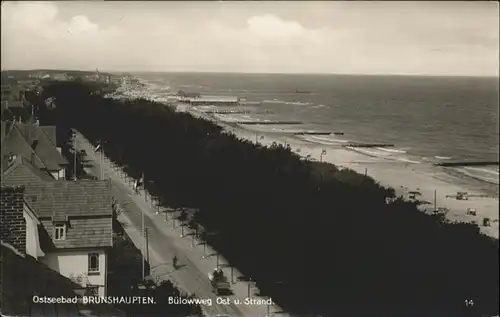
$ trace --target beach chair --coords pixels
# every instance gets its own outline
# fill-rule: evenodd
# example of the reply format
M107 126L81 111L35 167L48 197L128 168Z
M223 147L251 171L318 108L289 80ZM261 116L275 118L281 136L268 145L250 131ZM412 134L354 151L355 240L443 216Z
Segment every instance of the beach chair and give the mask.
M476 214L476 209L474 208L468 208L466 214L469 215L476 216L477 212Z
M489 218L483 218L483 226L485 227L489 227L491 223Z
M468 200L468 196L469 197L467 192L457 192L456 197L457 200Z

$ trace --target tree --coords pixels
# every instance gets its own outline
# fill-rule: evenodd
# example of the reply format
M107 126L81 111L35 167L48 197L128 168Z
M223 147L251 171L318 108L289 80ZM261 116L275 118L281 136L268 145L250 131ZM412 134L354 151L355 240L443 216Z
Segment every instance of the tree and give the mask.
M394 198L394 189L383 187L370 177L328 164L303 160L285 147L275 144L270 147L260 147L225 133L213 123L181 113L152 102L141 100L123 102L105 99L91 94L93 87L80 85L55 83L45 89L46 97L55 96L59 105L53 112L46 111L44 120L57 123L58 128L75 127L92 141L105 140L110 144L108 155L128 166L127 172L136 176L144 171L155 183L155 194L160 196L166 205L199 207L200 211L195 220L205 229L199 235L206 251L207 232L218 232L210 238L210 244L242 272L258 281L261 291L272 296L285 309L298 315L317 314L351 316L367 315L424 316L439 315L460 316L464 296L474 300L476 308L484 315L498 312L498 241L480 234L477 226L449 223L439 217L423 214L415 204ZM278 278L287 288L279 288L274 283ZM462 272L474 272L469 277ZM312 225L307 219L316 219Z
M178 219L181 223L181 237L184 237L184 228L186 225L186 223L185 223L188 219L188 215L186 211L184 210L183 209L178 217Z

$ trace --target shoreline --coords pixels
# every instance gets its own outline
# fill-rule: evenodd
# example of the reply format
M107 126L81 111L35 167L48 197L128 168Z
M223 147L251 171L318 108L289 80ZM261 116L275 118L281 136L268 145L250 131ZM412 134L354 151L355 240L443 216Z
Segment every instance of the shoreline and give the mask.
M185 112L197 117L210 121L239 138L268 147L274 142L281 144L289 144L293 152L303 158L319 162L321 156L322 162L334 164L339 168L348 168L360 174L366 174L385 187L394 189L397 197L401 196L408 201L420 202L419 210L430 213L434 210L434 200L438 209L444 210L446 219L451 222L463 222L468 223L475 222L482 233L496 239L499 239L498 190L498 184L476 179L453 168L433 166L429 164L410 161L400 161L371 156L352 149L340 147L342 143L329 145L314 143L286 133L258 131L259 125L242 126L232 122L228 122L217 119L214 115L205 113L192 106L178 102L173 106L148 98L148 100L160 103L179 112ZM471 197L467 200L456 200L453 196L459 192L466 192L473 196L488 196L486 197ZM490 227L483 226L483 218L490 218ZM410 199L410 194L413 190L420 193L415 199ZM476 216L467 214L468 207L476 210ZM323 149L327 150L326 155L321 154Z
M319 162L320 156L323 163L330 163L335 165L339 168L348 168L360 174L366 174L385 187L392 187L395 191L397 196L401 196L409 202L409 192L416 191L422 193L412 201L427 202L418 207L424 212L433 212L435 199L437 208L447 208L446 219L452 222L475 222L482 233L494 238L499 239L498 205L498 184L488 183L473 178L457 171L447 172L446 168L428 165L424 163L416 163L393 160L370 156L347 148L331 145L314 144L286 134L252 131L252 127L242 127L236 124L220 121L210 115L189 107L186 108L182 106L176 110L189 113L194 116L208 120L228 131L234 133L236 137L266 146L270 146L274 142L281 144L289 144L293 152L305 159L309 155L314 160ZM458 200L454 197L459 192L467 192L472 196L488 196L486 197L471 197L467 200ZM483 226L483 218L490 218L490 227ZM476 210L476 216L467 214L468 207ZM322 149L326 149L326 154L321 155ZM453 176L453 172L458 175Z

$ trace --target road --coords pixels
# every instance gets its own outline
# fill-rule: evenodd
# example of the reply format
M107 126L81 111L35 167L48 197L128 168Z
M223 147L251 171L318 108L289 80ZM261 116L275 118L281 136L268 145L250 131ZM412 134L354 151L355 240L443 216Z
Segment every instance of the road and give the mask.
M141 213L144 213L145 225L148 229L148 239L149 261L151 268L151 275L163 279L169 279L180 289L195 296L200 299L211 299L213 305L200 305L207 316L215 316L219 314L226 314L231 317L260 317L277 315L290 317L274 304L269 306L265 304L246 305L245 300L248 296L250 290L250 297L256 299L263 299L254 295L255 288L245 282L238 282L231 285L234 295L218 298L230 302L217 304L218 297L212 293L207 274L216 267L216 256L203 258L204 248L193 241L191 236L187 236L188 230L184 230L185 236L181 237L181 228L174 228L175 223L171 220L167 222L164 213L156 213L156 207L151 208L150 201L146 201L144 191L138 195L133 192L131 182L124 179L116 169L107 159L103 159L102 165L105 177L111 179L113 194L124 211L118 217L119 221L123 223L127 233L139 249L143 250L144 241L141 237ZM100 175L100 155L94 152L93 148L87 140L78 132L76 145L78 150L84 149L93 166L86 169L94 175ZM172 265L173 255L177 256L180 268L175 270ZM224 268L224 273L230 278L231 273L229 268ZM241 275L238 271L234 269L234 280ZM207 246L207 254L214 254L213 250ZM226 261L220 256L219 263L225 265ZM239 300L239 304L234 304Z

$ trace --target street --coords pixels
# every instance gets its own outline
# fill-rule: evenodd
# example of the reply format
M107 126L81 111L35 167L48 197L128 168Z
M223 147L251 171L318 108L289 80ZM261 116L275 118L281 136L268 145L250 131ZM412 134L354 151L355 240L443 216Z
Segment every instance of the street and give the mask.
M248 286L247 282L239 282L231 285L234 295L228 296L228 300L219 299L223 303L217 304L217 297L213 293L207 276L216 266L216 257L213 256L203 259L204 252L203 248L196 240L193 247L193 241L191 235L186 235L189 229L184 229L185 237L180 237L181 233L178 222L174 230L172 220L166 221L163 213L156 214L156 208L151 208L149 197L147 203L144 198L145 194L142 190L139 195L134 193L131 185L116 173L106 159L103 164L105 178L111 179L113 186L113 194L124 211L118 216L118 220L124 225L124 229L138 248L142 251L145 239L141 239L141 213L144 212L145 225L148 229L148 238L149 260L152 276L161 279L169 279L180 289L202 300L211 299L212 305L200 305L207 316L215 316L219 314L226 314L230 316L245 316L252 317L267 316L269 311L271 316L282 309L272 305L268 306L264 304L250 305L245 305L244 301L250 288L250 297L259 298L253 294L252 285ZM93 166L86 169L96 176L100 175L100 153L94 153L93 148L79 132L76 140L78 150L84 149ZM174 254L178 259L178 269L174 270L172 261ZM231 279L231 272L230 268L224 268L224 274ZM234 270L234 280L242 274ZM213 250L207 246L207 254L214 254ZM223 258L219 257L219 264L226 264ZM234 304L239 299L239 305ZM285 316L280 311L280 315Z

